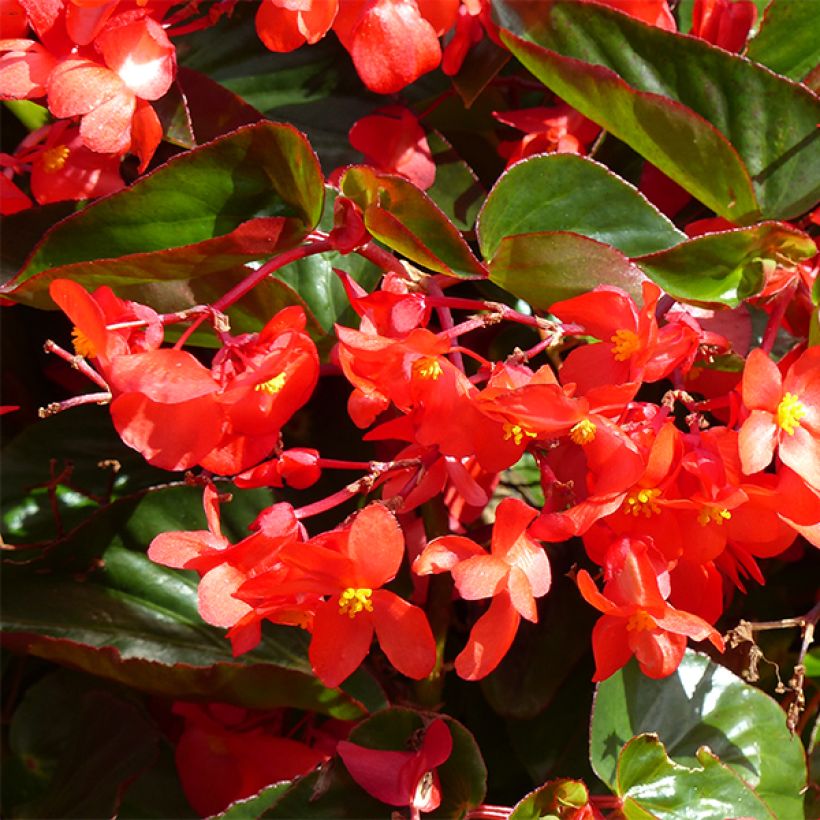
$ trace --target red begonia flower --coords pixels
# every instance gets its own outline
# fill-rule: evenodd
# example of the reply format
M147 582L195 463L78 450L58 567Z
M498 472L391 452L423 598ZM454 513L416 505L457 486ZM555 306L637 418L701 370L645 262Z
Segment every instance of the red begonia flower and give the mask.
M610 7L650 25L655 26L668 31L675 32L677 27L674 17L669 7L667 0L591 0L593 2Z
M684 653L687 636L699 641L707 639L722 652L723 642L719 634L706 621L691 613L673 608L665 601L669 596L668 580L662 589L646 543L640 540L622 539L620 552L622 565L605 586L602 595L586 570L580 570L577 576L578 587L585 600L604 614L594 626L592 638L596 669L593 681L602 681L609 677L635 655L643 673L652 678L666 677L676 670Z
M339 6L339 0L263 0L257 11L255 22L257 34L268 49L277 52L289 52L307 43L314 44L324 37L335 19Z
M762 349L758 348L749 353L743 373L742 388L743 403L751 412L740 428L739 448L743 471L747 474L757 473L768 466L776 450L781 460L805 481L820 490L820 347L810 347L789 368L784 378L777 366Z
M268 785L304 775L326 760L328 755L301 742L273 734L259 725L258 717L239 707L217 704L203 705L179 702L174 705L174 712L185 719L185 727L175 749L175 761L184 793L193 809L203 817L218 814L235 801L252 796Z
M753 0L695 0L692 15L692 24L690 34L732 52L739 52L744 48L749 32L757 19L757 8Z
M36 99L46 94L48 80L58 60L41 44L29 39L2 39L0 43L0 100Z
M425 133L410 110L400 106L389 106L359 120L349 130L349 139L352 146L363 154L366 162L380 170L404 176L420 188L425 190L431 187L435 180L436 168Z
M521 617L537 623L536 598L545 595L552 584L549 561L543 548L527 534L527 528L538 512L517 499L507 498L498 505L492 534L490 555L471 539L460 536L445 536L432 540L413 564L413 571L420 575L450 571L461 598L468 600L492 599L489 608L473 627L466 647L456 659L456 670L461 677L468 680L477 680L486 676L500 663L512 643Z
M10 215L26 209L32 206L31 199L8 177L4 174L0 173L0 212L3 215Z
M395 93L438 66L442 57L436 29L422 14L415 0L365 0L365 2L347 2L342 5L333 27L345 47L350 53L359 76L370 90L383 94ZM453 21L458 7L454 6Z
M452 737L445 721L439 717L427 726L420 748L415 751L397 751L368 748L348 741L339 741L337 750L351 776L365 791L378 800L392 806L409 806L419 811L433 811L440 805L441 797L436 768L448 760L452 751Z

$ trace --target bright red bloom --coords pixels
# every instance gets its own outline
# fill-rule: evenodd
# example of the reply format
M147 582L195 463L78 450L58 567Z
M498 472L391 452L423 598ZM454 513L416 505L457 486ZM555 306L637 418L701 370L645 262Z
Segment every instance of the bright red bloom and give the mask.
M268 49L277 52L289 52L307 43L314 44L324 37L335 19L339 5L339 0L263 0L256 13L255 23L257 34Z
M512 142L502 142L499 146L499 153L508 159L508 166L526 157L540 153L574 153L584 155L588 146L600 132L600 127L563 102L552 107L541 107L499 112L493 112L493 116L500 122L525 132L526 136L520 140Z
M604 614L593 629L592 640L596 666L594 681L605 680L624 665L634 653L643 673L652 678L666 677L676 670L684 654L687 636L699 641L707 639L722 652L723 642L718 632L698 616L672 607L666 601L670 594L668 575L657 571L646 543L640 540L621 539L618 546L621 564L601 594L587 571L579 570L577 577L578 588L585 600Z
M592 291L554 304L550 310L564 322L580 325L584 332L601 340L599 344L585 344L571 351L559 370L563 384L575 383L582 394L600 385L616 385L628 382L653 382L665 377L677 366L693 356L699 342L698 333L688 324L673 321L659 329L655 315L655 309L661 290L651 282L643 282L644 307L639 311L633 300L622 289L601 285Z
M435 662L435 643L424 612L382 587L395 578L404 556L404 537L396 519L382 504L373 503L360 512L350 526L331 532L297 548L284 548L281 554L282 560L302 575L282 590L310 591L330 597L315 609L309 655L314 672L328 687L338 686L357 669L368 653L375 632L382 649L397 670L411 678L420 679L430 673Z
M543 548L527 534L527 528L538 512L516 498L506 498L498 505L489 554L471 539L460 536L445 536L432 540L412 566L418 575L451 571L458 593L466 600L492 599L489 608L473 626L467 645L455 660L456 671L464 679L477 680L486 676L498 665L511 645L522 617L532 622L537 622L536 598L547 594L551 584L551 572L548 558Z
M425 133L410 110L400 106L389 106L359 120L349 130L349 139L352 146L363 154L366 162L383 171L404 176L420 188L425 190L431 187L435 180L436 168Z
M452 737L445 721L439 717L426 728L420 747L414 751L399 751L372 749L347 741L340 741L336 749L354 780L373 797L392 806L409 806L418 811L431 812L440 805L441 797L438 776L435 769L448 759L452 751Z
M742 387L743 402L751 412L740 428L739 448L743 471L749 475L763 470L769 465L776 449L781 460L813 487L820 489L820 347L810 347L789 368L784 378L777 366L762 349L757 348L749 354L743 374Z
M666 0L593 0L591 1L607 6L651 25L673 32L677 31L677 25Z
M692 15L691 34L729 51L738 52L742 50L757 17L757 8L753 0L695 0Z
M370 90L383 94L390 94L400 90L439 65L442 56L438 39L455 21L459 4L458 0L437 0L433 2L417 2L413 0L350 0L341 5L333 27L342 43L350 53L359 76Z
M258 716L240 707L217 703L201 705L179 702L174 705L174 712L185 719L185 727L175 749L176 766L186 798L197 813L204 817L220 813L233 802L253 795L268 785L304 775L328 759L327 755L301 742L274 734L259 725Z
M32 206L31 200L9 177L0 172L0 212L3 215L10 215L26 209Z

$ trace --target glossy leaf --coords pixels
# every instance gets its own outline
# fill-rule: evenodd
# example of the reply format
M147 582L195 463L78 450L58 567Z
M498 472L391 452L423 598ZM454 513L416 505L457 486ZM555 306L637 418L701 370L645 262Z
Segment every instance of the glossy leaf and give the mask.
M774 700L699 653L687 650L679 669L671 677L655 680L643 676L634 660L598 686L592 717L590 740L590 758L596 774L615 791L622 776L619 760L620 751L634 736L649 732L656 733L674 763L691 768L707 765L698 760L697 751L704 746L748 784L777 818L802 817L802 791L806 783L806 766L803 748L798 737L791 735L786 726L785 714ZM630 774L629 783L636 783L639 776Z
M28 689L13 718L9 738L11 750L40 781L37 797L14 807L13 816L22 818L53 817L116 817L124 788L152 763L157 751L159 732L140 707L119 697L103 685L94 686L70 672L58 671L46 676Z
M686 237L632 186L596 161L570 154L552 154L528 158L508 169L492 189L480 213L478 231L480 248L485 259L491 259L496 255L503 240L512 235L562 231L576 233L610 245L631 257L669 248Z
M820 18L814 5L804 0L774 0L768 4L757 34L749 43L746 56L782 75L795 80L801 80L819 63L818 44L820 40Z
M273 251L297 243L317 224L322 210L323 184L318 162L305 138L291 126L265 123L246 126L225 137L178 156L119 193L97 201L49 231L31 255L22 271L1 290L4 296L39 306L51 305L47 292L49 283L59 277L69 277L89 287L144 284L148 295L156 282L184 280L241 268L244 262L269 256Z
M696 766L686 767L669 760L663 745L655 735L643 734L629 741L619 756L616 780L616 792L623 802L622 810L627 820L642 820L649 817L667 820L683 817L739 817L769 820L776 817L766 805L742 779L706 747L702 747L695 753Z
M688 302L725 304L735 308L742 300L759 293L764 285L766 268L795 266L799 262L812 257L818 251L811 237L788 225L768 222L753 227L707 234L686 241L669 250L635 259L635 263L654 281L672 296Z
M578 234L557 231L507 236L502 240L489 266L491 280L508 292L526 301L535 309L546 310L555 302L581 294L601 284L619 286L637 300L641 300L641 284L646 278L640 269L615 248Z
M213 820L245 820L250 817L259 817L276 802L286 789L290 787L292 781L283 781L266 787L255 795L235 802L219 814L214 816Z
M763 218L789 218L800 215L816 202L819 187L820 143L815 127L820 111L820 101L807 89L739 57L693 38L686 38L644 24L609 8L571 2L519 2L508 0L500 7L501 24L511 32L501 35L516 56L553 91L628 144L717 213L740 224Z
M426 192L459 230L468 231L473 229L480 206L486 196L486 192L476 176L447 140L437 132L431 132L427 136L433 159L436 164L436 175L434 185Z
M582 782L575 780L563 779L547 783L532 792L516 804L508 820L541 820L541 818L571 816L571 812L587 805L589 798L588 790Z
M339 182L342 193L356 202L364 213L365 225L374 237L412 261L437 272L468 278L483 277L486 273L455 226L435 203L423 192L401 177L378 172L367 166L354 166L346 171Z

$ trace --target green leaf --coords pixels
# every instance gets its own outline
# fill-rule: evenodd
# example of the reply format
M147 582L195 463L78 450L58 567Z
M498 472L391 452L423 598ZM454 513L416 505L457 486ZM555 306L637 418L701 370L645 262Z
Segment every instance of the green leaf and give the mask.
M48 123L50 115L48 108L28 100L21 99L19 100L4 100L3 105L30 131L34 131Z
M245 262L268 256L277 250L297 243L316 225L321 215L324 189L318 162L305 138L290 126L264 122L244 127L227 136L177 156L117 194L99 200L52 228L38 245L21 272L1 289L4 296L38 306L49 306L48 284L56 278L69 277L88 287L151 284L159 281L184 280L241 268Z
M487 193L476 176L466 163L455 151L450 143L435 130L426 136L436 165L436 175L434 185L426 192L459 230L468 231L474 227L479 208Z
M820 39L820 17L814 4L805 0L773 0L767 7L757 35L749 42L746 54L748 58L764 65L776 72L793 80L802 80L818 63L818 43Z
M735 307L743 300L760 292L764 284L766 270L777 267L792 267L801 261L815 255L817 251L814 241L806 234L786 224L767 222L752 227L702 235L682 243L671 249L633 260L649 277L671 295L680 300L704 304L722 304Z
M805 673L807 677L814 678L820 678L820 648L816 648L808 652L804 659Z
M480 248L485 259L493 259L506 236L560 231L576 233L612 246L630 257L667 249L686 237L632 186L600 164L590 159L569 154L553 154L528 158L506 171L492 189L479 215L478 231Z
M265 811L270 808L291 785L293 781L282 781L266 787L259 791L256 795L236 801L221 813L215 816L210 820L245 820L262 816Z
M509 0L499 6L503 39L519 59L554 92L624 141L717 213L742 225L763 218L792 218L813 207L820 189L820 141L815 127L820 113L820 102L806 87L789 81L749 61L701 41L651 27L611 9L561 0L532 2Z
M507 236L503 238L489 266L491 280L510 293L526 301L535 309L547 311L554 302L584 293L601 284L619 286L639 302L643 299L641 285L646 278L638 267L615 248L578 234L557 231Z
M564 576L557 576L549 593L539 603L538 624L521 623L512 646L496 670L482 681L482 690L489 703L498 714L522 720L534 718L548 706L572 674L577 663L588 651L588 636L595 618L591 610L580 597L574 584Z
M14 715L9 738L12 753L21 759L28 770L38 774L44 787L36 798L16 807L9 815L20 818L65 817L115 817L126 785L151 764L156 754L159 734L155 726L137 706L122 699L101 685L88 687L89 682L72 673L60 671L49 675L30 687Z
M407 180L397 176L378 172L367 166L354 166L346 171L340 181L341 192L359 205L363 212L366 227L375 238L422 266L438 272L466 278L485 277L486 273L455 226L438 206L424 193Z
M695 754L698 766L690 767L683 766L670 760L662 743L654 734L643 734L629 741L619 756L616 780L616 792L623 802L622 810L628 820L658 819L740 817L770 820L776 816L745 782L706 747L702 747Z
M806 767L804 751L799 739L788 732L783 711L775 701L702 655L688 649L677 672L667 678L656 680L644 677L634 661L598 685L590 731L590 758L596 774L615 791L620 774L616 774L620 751L633 736L648 732L656 733L674 763L691 768L707 765L698 760L697 750L705 746L750 786L778 818L802 818L802 791L806 784Z
M573 816L572 812L587 805L589 798L589 794L585 785L581 781L566 779L562 779L546 783L527 795L515 805L512 812L509 816L509 820L539 820L547 816L553 816L557 818Z

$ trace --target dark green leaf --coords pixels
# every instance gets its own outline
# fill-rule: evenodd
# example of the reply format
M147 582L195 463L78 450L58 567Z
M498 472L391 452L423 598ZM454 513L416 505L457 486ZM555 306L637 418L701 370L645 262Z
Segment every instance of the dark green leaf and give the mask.
M626 255L635 256L665 249L683 240L685 236L632 186L595 161L570 154L554 154L529 158L515 165L503 174L490 193L480 213L478 230L480 247L485 260L495 256L504 238L512 235L562 231L576 233L615 247Z
M467 108L471 106L486 87L508 62L510 58L509 52L499 46L488 37L484 37L476 44L470 48L457 75L452 78L453 85Z
M757 35L749 42L746 56L780 74L795 80L802 80L808 72L815 68L820 58L818 47L820 40L820 17L814 4L805 0L773 0L767 7Z
M486 192L474 173L455 151L450 143L437 132L430 132L428 136L428 141L436 167L436 176L434 185L427 191L428 196L439 206L458 229L464 231L472 230L481 204L486 196Z
M470 278L486 276L486 272L475 257L457 229L437 205L423 192L401 177L378 172L367 166L356 166L347 170L340 182L342 193L356 202L363 211L366 227L375 238L422 266L441 273Z
M291 785L292 781L283 781L266 787L253 796L235 802L222 812L211 820L245 820L262 816L265 811L270 808Z
M629 741L619 756L615 790L623 802L623 813L630 820L659 819L737 817L771 820L776 817L747 784L706 747L702 747L695 753L696 761L694 766L683 766L670 760L656 735L643 734Z
M56 672L43 679L29 689L15 713L10 732L10 745L13 753L24 760L26 767L41 774L46 785L42 794L24 805L15 807L14 816L22 818L63 817L87 818L116 816L124 786L151 764L157 752L159 733L153 724L136 705L125 701L103 687L87 688L87 682L70 673Z
M593 611L580 597L574 584L565 575L554 578L549 594L539 602L539 619L537 624L521 623L515 641L498 668L481 682L485 697L496 712L505 716L520 719L533 718L547 707L570 676L581 657L588 652L588 636L595 618Z
M299 242L320 220L323 200L323 181L316 158L304 137L292 127L264 122L242 128L234 133L176 157L121 192L95 202L48 232L17 277L2 288L5 296L39 306L51 305L47 285L56 278L69 276L87 287L145 284L186 279L239 269L245 262L271 255L276 250Z
M684 301L709 304L723 304L735 307L743 300L760 292L764 284L766 269L773 271L775 267L794 267L797 263L813 256L817 252L815 244L810 237L789 225L769 222L746 228L698 236L668 250L635 259L635 263L654 281L672 296Z
M566 816L572 816L572 811L587 805L589 796L586 786L582 782L568 779L563 779L547 783L532 792L517 803L509 817L509 820L539 820L547 816L559 818Z
M806 87L793 83L739 57L701 41L654 28L608 8L558 0L550 3L509 0L499 7L502 25L511 31L501 35L516 56L558 95L623 140L720 215L742 224L764 218L792 218L813 207L820 189L820 140L816 131L820 102Z
M489 265L490 279L505 290L526 301L535 309L547 310L554 302L586 292L601 284L619 286L640 303L642 296L641 284L646 278L640 269L615 248L578 234L557 231L507 236L503 238Z
M634 736L647 732L656 733L674 763L691 768L700 767L696 751L705 746L750 786L778 818L802 817L802 792L806 783L805 755L799 738L788 733L784 713L774 700L702 655L688 649L677 672L667 678L656 680L644 677L634 661L598 686L591 724L590 753L592 765L599 777L612 788L616 789L618 757L624 745Z

